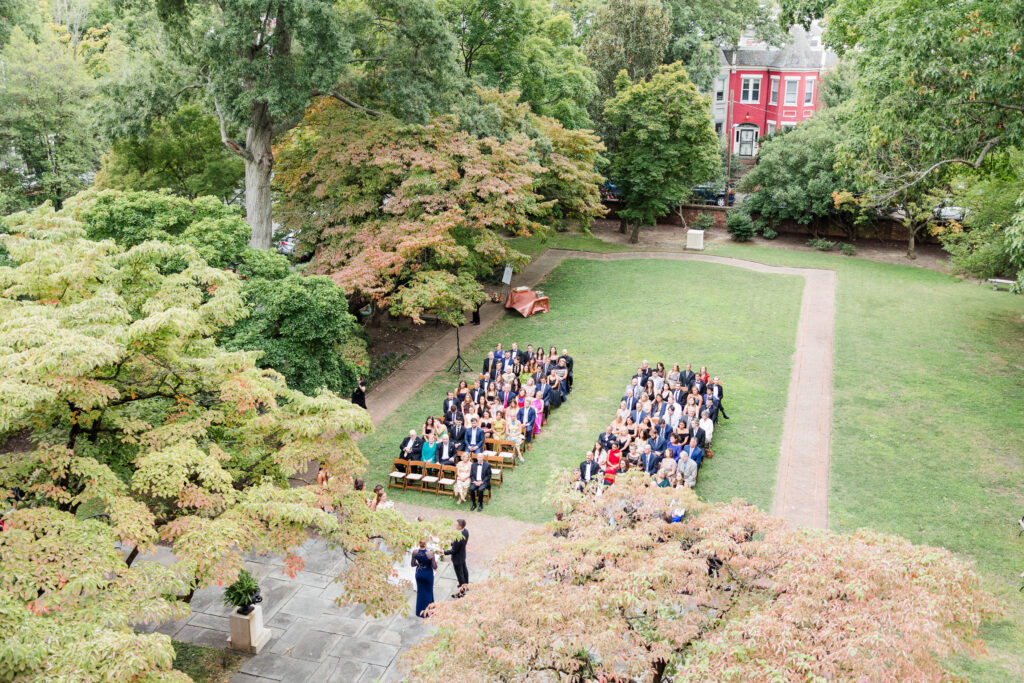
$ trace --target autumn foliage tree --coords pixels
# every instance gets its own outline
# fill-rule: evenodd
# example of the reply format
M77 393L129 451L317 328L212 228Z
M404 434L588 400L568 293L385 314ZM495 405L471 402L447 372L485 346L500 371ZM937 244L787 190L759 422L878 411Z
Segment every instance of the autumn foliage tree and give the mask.
M528 259L507 244L505 235L528 235L545 227L545 221L568 220L585 224L602 213L593 164L601 146L589 131L568 131L551 118L531 116L528 106L515 107L513 97L482 93L498 121L494 135L478 135L467 131L456 116L441 116L425 125L406 125L388 117L368 117L324 98L309 108L303 123L288 133L276 149L278 164L275 182L281 195L280 216L287 228L300 229L304 247L313 251L312 272L328 275L348 292L420 323L424 312L442 308L449 323L462 322L462 310L476 306L485 296L475 280L508 263L518 270ZM534 137L520 128L527 118Z
M702 504L690 490L651 487L646 476L630 472L599 496L577 493L566 484L556 501L566 517L524 537L512 552L496 561L489 578L460 600L434 605L431 621L436 633L408 653L412 680L647 681L686 680L756 681L775 680L936 680L946 677L940 660L955 653L979 651L978 626L998 609L994 597L981 590L972 570L948 552L869 531L846 535L807 529L794 530L744 502ZM670 521L684 509L683 521Z
M255 366L256 351L223 351L214 341L219 330L239 319L245 312L235 274L208 266L191 246L149 240L125 250L111 241L91 241L78 221L47 206L8 218L2 241L13 265L0 267L0 441L13 433L28 433L34 447L5 455L0 464L0 490L21 489L25 500L3 519L7 528L0 535L0 679L179 680L170 670L173 654L168 637L135 633L131 625L186 616L188 600L197 589L234 580L246 551L284 553L289 573L303 567L294 551L312 531L352 558L344 599L365 602L373 614L404 606L402 591L389 582L391 565L422 532L393 512L371 515L351 481L366 465L351 435L372 429L367 413L326 390L312 396L290 388L278 372ZM306 469L311 459L334 474L326 488L281 486L274 482ZM169 547L175 560L166 566L144 558L158 543ZM327 502L337 510L336 516L320 509Z

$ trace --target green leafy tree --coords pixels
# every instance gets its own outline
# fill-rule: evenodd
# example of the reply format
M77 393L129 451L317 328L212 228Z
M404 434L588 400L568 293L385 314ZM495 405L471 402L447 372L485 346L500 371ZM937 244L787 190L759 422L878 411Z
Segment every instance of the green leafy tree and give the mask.
M625 225L632 224L631 242L638 243L640 226L654 224L657 218L668 213L672 204L689 195L692 186L711 180L720 170L718 139L713 130L708 100L698 93L681 63L662 67L647 81L631 83L623 72L617 81L620 90L605 104L605 118L621 132L611 153L609 175L622 190L620 217Z
M596 94L596 78L574 36L571 17L563 12L553 13L550 7L535 0L445 0L441 5L456 41L459 58L465 77L484 87L520 91L522 101L529 103L536 113L549 115L571 128L582 128L590 125L586 107Z
M361 301L369 301L419 322L424 311L452 310L451 298L462 300L463 310L474 308L482 295L480 284L466 284L509 263L519 269L527 260L502 238L509 234L525 234L544 229L541 220L563 220L586 224L601 212L593 163L601 144L587 131L567 131L554 120L543 117L530 118L528 106L515 104L514 95L480 92L484 106L474 112L474 125L487 126L491 135L469 133L454 116L438 117L427 125L404 125L389 117L371 118L325 99L310 107L302 124L284 137L277 150L281 161L275 180L281 192L280 214L287 228L300 229L302 242L313 253L312 272L328 275ZM442 270L453 277L423 274Z
M3 242L16 266L0 267L0 436L28 429L35 445L27 452L5 454L0 466L0 488L20 487L27 494L20 508L4 517L7 529L0 537L0 673L10 680L184 680L170 672L174 652L166 635L135 633L132 624L188 616L187 603L198 588L233 582L248 551L283 553L292 574L304 564L294 552L311 530L353 559L342 600L365 602L371 614L395 610L406 604L400 587L391 584L389 568L426 529L405 523L396 511L370 512L351 481L366 465L351 435L372 429L367 413L326 390L312 397L289 387L278 372L257 368L253 351L226 351L215 344L216 334L245 314L236 275L208 266L191 247L151 241L124 250L111 241L89 241L82 224L45 206L34 212L8 218ZM311 459L334 475L325 487L288 488L259 473L270 470L284 475L306 470ZM168 545L175 559L166 566L143 558L159 542ZM329 503L339 514L322 511Z
M98 160L98 146L93 124L88 114L89 106L94 94L94 83L81 58L48 27L40 31L38 42L31 40L20 27L15 27L3 52L2 60L3 74L0 80L0 212L8 212L50 201L59 207L63 200L84 187Z
M840 191L853 189L852 178L837 167L837 143L843 132L839 116L830 111L819 115L790 131L775 135L763 141L758 156L758 163L741 180L739 190L752 194L744 202L745 208L773 225L788 219L804 225L816 224L823 221L843 228L852 239L857 231L854 216L847 212L837 212L833 196Z
M902 0L838 0L827 8L827 41L840 50L848 50L855 58L858 81L856 96L858 115L876 131L872 144L877 147L903 141L913 146L912 153L902 153L903 163L879 180L880 198L895 198L913 185L945 172L950 166L978 168L993 151L1024 144L1024 0L965 0L961 2Z
M115 141L112 150L103 157L102 165L95 182L95 187L126 190L156 190L165 189L191 199L201 196L214 196L226 201L233 200L239 193L244 179L244 163L224 147L216 118L205 114L197 105L188 105L181 108L167 118L153 121L147 134L140 138L128 138Z
M703 91L710 91L713 80L718 74L721 66L719 49L737 45L741 31L752 28L758 38L772 44L779 44L787 37L774 16L771 4L756 0L664 0L665 7L670 15L671 36L665 57L665 63L681 61L686 67L691 79Z
M600 93L605 98L611 98L616 92L616 78L621 71L625 70L631 82L637 82L651 77L662 63L669 45L671 33L671 16L660 0L609 0L597 9L584 47L588 60L597 73Z
M322 387L346 397L355 389L360 372L358 361L349 355L365 348L356 319L349 312L344 290L328 278L321 276L303 276L291 273L281 278L252 278L243 285L243 294L249 309L249 315L224 332L223 341L226 348L262 351L259 364L280 371L292 387L312 396Z

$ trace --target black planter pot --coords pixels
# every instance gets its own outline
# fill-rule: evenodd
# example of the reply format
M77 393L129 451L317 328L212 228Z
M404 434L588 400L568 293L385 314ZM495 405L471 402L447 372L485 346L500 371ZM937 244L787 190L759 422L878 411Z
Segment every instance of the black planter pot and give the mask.
M259 588L253 595L250 604L247 605L238 609L238 613L241 615L247 615L251 613L254 609L255 605L262 602L262 599Z

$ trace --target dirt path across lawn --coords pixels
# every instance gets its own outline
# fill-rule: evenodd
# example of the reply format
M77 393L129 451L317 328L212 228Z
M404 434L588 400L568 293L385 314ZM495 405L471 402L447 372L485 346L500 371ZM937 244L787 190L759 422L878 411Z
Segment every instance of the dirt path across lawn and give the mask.
M706 254L659 251L637 251L614 253L598 253L549 249L530 263L513 281L514 286L535 286L566 258L574 258L607 261L637 259L694 260L741 268L760 273L794 275L806 278L796 338L772 513L793 525L826 528L828 524L828 493L831 429L836 272L829 270L772 266L750 261ZM444 372L455 356L455 330L449 330L415 356L411 357L387 379L374 387L367 396L367 404L373 421L376 426L407 400L433 375ZM481 308L481 324L463 326L460 331L461 343L466 346L506 312L502 305L488 303Z

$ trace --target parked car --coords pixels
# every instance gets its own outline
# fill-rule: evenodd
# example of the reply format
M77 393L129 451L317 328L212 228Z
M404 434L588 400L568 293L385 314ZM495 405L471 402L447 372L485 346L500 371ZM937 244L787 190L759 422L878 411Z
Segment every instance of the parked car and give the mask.
M692 188L692 196L695 203L701 203L722 206L726 206L725 189L722 187L718 187L711 185L700 185ZM735 204L735 191L729 190L728 205L731 206Z
M283 238L276 240L276 249L279 254L290 256L293 254L298 240L298 231L291 231L284 236Z

